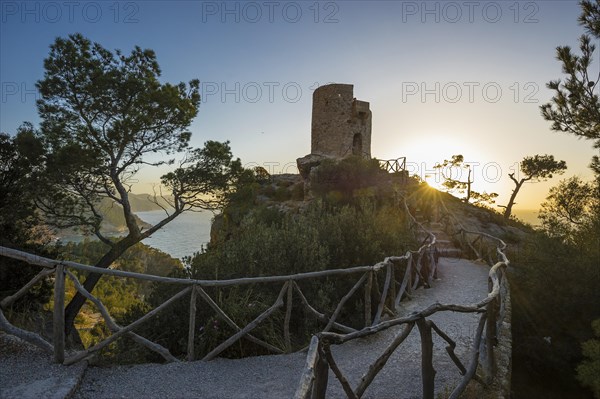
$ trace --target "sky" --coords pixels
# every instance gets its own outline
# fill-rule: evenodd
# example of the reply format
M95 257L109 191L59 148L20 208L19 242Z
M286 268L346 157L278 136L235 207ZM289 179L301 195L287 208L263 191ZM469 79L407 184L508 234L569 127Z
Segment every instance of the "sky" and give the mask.
M558 45L576 46L583 29L576 23L580 10L577 1L251 1L0 1L0 131L12 134L24 120L38 124L35 82L43 77L43 62L54 39L78 32L108 49L129 52L135 45L155 50L165 83L200 79L202 102L198 116L191 125L192 146L199 147L207 140L230 141L234 153L246 166L261 165L272 173L296 173L296 159L310 153L312 93L317 86L333 82L354 84L354 97L369 102L372 113L372 156L382 160L406 157L409 171L426 179L433 187L441 183L432 166L456 154L462 154L474 171L474 190L500 193L497 204L506 204L514 186L507 174L517 171L523 156L550 154L567 162L568 172L547 182L525 184L517 198L516 211L537 208L560 178L577 175L588 180L592 176L587 166L595 152L591 142L550 130L550 123L543 119L538 108L553 96L545 83L563 77L560 64L554 57ZM167 170L148 167L140 171L135 192L149 192ZM599 70L597 49L593 67Z

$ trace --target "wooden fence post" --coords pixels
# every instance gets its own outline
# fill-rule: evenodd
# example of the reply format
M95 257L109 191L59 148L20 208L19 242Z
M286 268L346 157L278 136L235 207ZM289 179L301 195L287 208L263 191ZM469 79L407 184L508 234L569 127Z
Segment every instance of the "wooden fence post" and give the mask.
M321 343L319 343L318 350L318 357L316 362L315 373L315 377L312 394L312 399L325 399L327 390L329 366Z
M393 265L390 261L386 267L386 276L383 289L381 295L375 316L372 322L372 325L375 325L379 323L385 307L386 302L390 288L390 285L393 284L392 277L392 271Z
M418 255L417 260L415 261L414 272L414 276L413 285L412 287L413 291L417 289L419 285L420 279L422 277L421 270L421 264L423 256L423 252L419 252ZM425 284L424 280L423 283Z
M65 309L64 305L65 285L64 265L61 263L56 266L55 275L54 300L53 328L54 362L62 364L64 361L65 337Z
M413 282L413 275L414 271L413 267L414 261L414 256L411 255L409 259L408 258L407 266L408 270L409 270L406 277L405 277L407 282L406 291L407 295L410 297L412 294L413 288L412 290Z
M391 272L391 280L390 293L388 297L388 305L391 311L392 310L396 315L395 302L395 301L397 293L397 289L395 275L395 270L396 266L392 261L389 267L390 267Z
M431 272L429 261L429 257L426 249L423 253L422 259L421 274L423 278L424 282L423 280L424 287L431 286L431 280L430 276Z
M286 305L286 312L284 322L284 336L286 353L291 353L292 349L290 331L290 323L292 314L293 288L293 280L290 280L288 284L287 290Z
M486 320L485 343L486 355L485 362L487 383L491 383L494 373L494 347L496 343L496 335L497 307L498 299L496 298L489 302L486 308L487 317ZM490 279L488 283L490 287L490 292L493 284Z
M433 269L432 277L433 279L437 279L438 277L438 259L437 248L434 248L430 255Z
M422 363L421 367L423 392L423 399L434 399L434 381L436 372L433 366L432 360L433 356L433 344L431 328L431 324L423 318L416 321L417 327L418 327L421 339L421 347Z
M191 292L190 304L189 325L188 335L187 356L187 361L193 361L195 357L195 350L194 345L195 335L196 313L197 291L196 286L193 284Z
M371 326L372 319L371 308L371 303L372 287L374 274L371 270L368 274L367 282L365 286L364 301L365 309L365 327Z

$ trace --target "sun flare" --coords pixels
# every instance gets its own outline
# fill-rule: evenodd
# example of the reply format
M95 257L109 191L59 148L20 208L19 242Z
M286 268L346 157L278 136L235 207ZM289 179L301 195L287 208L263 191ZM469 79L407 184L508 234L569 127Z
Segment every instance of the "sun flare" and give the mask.
M457 138L457 136L450 134L439 134L423 133L420 137L408 142L404 150L407 157L407 169L411 175L416 175L430 186L439 190L443 189L443 179L438 169L434 168L438 163L442 163L446 159L450 159L452 155L463 154L467 161L470 154L479 153L472 148L469 143Z

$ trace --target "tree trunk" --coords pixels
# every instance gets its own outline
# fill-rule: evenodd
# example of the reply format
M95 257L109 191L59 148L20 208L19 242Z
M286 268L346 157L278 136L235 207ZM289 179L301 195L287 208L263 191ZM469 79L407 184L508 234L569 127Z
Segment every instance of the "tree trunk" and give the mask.
M139 241L128 236L114 245L95 265L95 267L106 269L128 249ZM87 299L83 295L77 292L65 309L65 331L66 335L71 335L74 330L74 322L77 315ZM91 273L86 279L83 285L86 290L91 293L98 282L102 275L95 273Z
M471 182L472 184L471 177L471 168L469 167L467 182L467 195L465 201L468 204L471 196Z
M129 233L125 238L114 244L112 248L95 264L95 267L106 269L128 249L149 236L167 224L181 214L182 210L178 209L167 217L142 234L139 230L138 226L129 222L136 221L128 203L128 199L126 191L122 196L124 209L124 216L128 224ZM74 320L84 304L86 300L84 296L77 292L65 309L65 331L68 336L75 335L75 342L80 342L78 334L71 334L75 332L74 325ZM86 279L83 285L86 290L91 293L101 277L101 274L91 273Z
M519 182L515 182L516 186L512 193L504 213L504 220L508 221L511 215L512 211L512 207L513 207L516 196L525 180L521 179Z

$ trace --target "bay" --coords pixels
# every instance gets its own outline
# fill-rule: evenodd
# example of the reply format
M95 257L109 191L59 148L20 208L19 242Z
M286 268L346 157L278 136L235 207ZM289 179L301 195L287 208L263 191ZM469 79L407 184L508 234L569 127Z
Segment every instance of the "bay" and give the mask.
M145 244L160 250L174 257L180 259L186 256L190 256L197 252L210 241L210 230L213 217L213 213L206 211L201 212L186 212L180 215L161 229L156 232L150 237L142 241ZM153 225L157 224L166 217L165 211L160 210L155 211L137 212L135 213L144 221Z
M187 256L191 256L195 253L200 251L210 240L210 232L213 216L212 212L204 211L202 212L186 212L180 215L161 229L156 232L150 237L142 241L145 244L160 250L170 255L175 258L181 259ZM157 224L167 216L163 210L135 212L143 221L153 225ZM94 236L86 236L74 233L72 234L63 234L59 237L60 242L66 243L71 242L78 243L83 242L87 238L93 240L98 239ZM113 238L123 237L123 233L112 232L114 233L105 233L105 236Z

